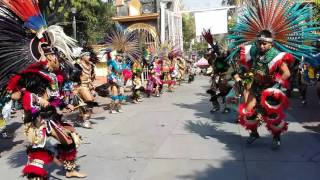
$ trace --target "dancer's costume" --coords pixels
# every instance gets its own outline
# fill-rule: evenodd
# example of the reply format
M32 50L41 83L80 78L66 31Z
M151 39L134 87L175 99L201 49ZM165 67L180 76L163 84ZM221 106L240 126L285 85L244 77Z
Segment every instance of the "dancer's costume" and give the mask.
M319 101L320 99L320 93L319 89L320 85L319 83L320 69L320 65L316 63L315 64L311 64L306 62L301 62L299 68L297 80L298 80L298 86L302 99L301 103L304 105L308 104L307 103L307 96L308 86L316 86L316 90L318 95Z
M226 96L230 91L232 88L231 84L229 82L231 81L231 77L229 73L230 66L228 64L225 60L227 57L224 53L220 52L220 49L217 43L214 43L212 34L211 34L210 30L204 30L202 34L202 35L211 47L211 48L207 55L208 57L208 61L212 68L211 77L211 82L210 89L206 92L211 95L210 101L211 101L213 107L211 111L209 112L216 112L220 110L220 109L222 105L222 112L228 114L229 110L226 106ZM218 100L219 98L223 100L221 105Z
M75 94L73 92L75 87L75 83L74 82L70 80L67 80L63 83L62 88L62 92L61 92L64 98L64 102L67 106L69 104L71 105L78 104L75 99L76 99Z
M107 78L110 85L109 87L111 88L111 101L112 99L110 106L110 113L112 113L115 111L119 111L121 110L121 106L120 102L124 100L125 98L123 89L124 87L124 81L122 76L122 72L121 65L118 61L117 59L110 59L107 63L108 66L110 71Z
M184 77L186 69L186 63L184 59L180 58L177 59L178 74L177 79L180 85L181 83L184 79Z
M247 1L245 5L238 16L237 25L233 28L232 33L229 37L231 41L230 49L232 54L228 57L232 57L239 52L240 56L238 63L242 65L243 69L242 76L242 83L244 87L250 86L249 91L257 99L257 104L252 110L248 109L248 104L241 104L239 108L240 122L245 128L251 131L248 141L249 144L259 137L257 129L261 121L266 123L267 128L274 135L273 144L273 148L279 148L280 144L280 134L288 129L288 124L284 119L284 111L288 106L288 99L281 89L286 88L290 85L285 77L283 68L294 62L294 59L301 59L302 56L307 57L315 53L316 49L303 43L306 41L310 42L318 40L319 36L313 33L317 28L313 27L316 23L308 21L311 10L310 6L301 4L301 2L286 0L259 0L255 1ZM263 53L257 45L272 43L272 48Z
M155 56L155 59L149 67L149 71L147 79L148 80L147 83L146 92L148 97L150 97L154 92L156 97L160 97L160 87L162 86L161 75L161 62L158 58L158 56Z
M79 83L78 84L77 88L79 101L78 100L78 104L80 112L80 125L85 128L92 128L90 120L92 109L98 105L99 104L94 101L95 92L93 82L95 78L95 63L98 61L96 55L93 51L93 50L88 47L86 47L80 55L80 59L78 63L75 64L76 68L80 71L79 72L75 78L75 82Z
M143 69L140 62L136 61L135 60L132 66L133 77L132 78L132 85L133 83L132 90L133 91L132 98L134 103L138 102L140 100L141 96L140 94L144 91L144 88L142 83L141 74L143 70Z
M211 95L210 101L211 101L213 107L211 111L209 112L216 112L220 110L220 108L222 108L222 112L227 114L230 110L226 106L226 97L232 88L232 86L230 82L232 80L231 76L228 71L230 67L225 61L226 56L218 56L214 61L212 65L213 69L211 76L211 82L210 89L206 92ZM220 105L219 101L219 98L222 100Z
M158 53L162 62L163 83L164 84L168 84L168 91L172 91L173 86L175 83L174 79L173 81L173 76L175 77L177 74L175 70L175 65L174 60L182 54L180 50L176 47L173 46L169 44L162 44L162 45L159 50L159 53Z
M112 48L113 51L117 51L118 55L116 56L124 58L124 56L132 60L140 57L139 46L138 40L135 36L135 34L126 30L121 29L121 27L117 27L106 35L106 45ZM121 111L121 101L124 101L126 97L124 95L124 77L122 77L123 71L122 66L120 62L116 59L112 59L108 61L108 65L111 72L108 76L108 81L110 82L111 90L111 97L112 101L111 103L110 112Z
M195 54L192 54L191 60L190 58L188 61L188 83L190 83L194 81L196 74L196 66L194 65L195 61Z
M162 65L162 72L164 77L163 78L163 84L168 84L168 86L170 86L174 84L174 82L171 77L171 73L173 69L172 64L172 62L168 59L166 58L162 60L163 64Z
M52 161L54 157L52 153L45 147L48 137L52 136L60 142L57 147L58 159L62 161L67 172L74 172L76 167L75 160L77 152L77 147L81 141L79 136L71 125L66 123L61 120L62 115L58 114L59 108L63 102L59 92L59 85L63 80L63 76L55 74L52 69L47 57L58 57L60 64L65 70L72 67L72 53L71 48L76 46L74 40L64 34L62 28L58 26L53 26L47 27L46 22L41 13L36 2L31 0L17 1L1 0L0 5L0 55L1 59L0 68L0 86L5 95L12 97L17 94L22 94L14 97L21 97L24 111L24 119L25 133L30 145L28 148L28 162L23 170L23 174L29 179L46 179L48 174L43 167ZM56 63L55 67L59 67Z

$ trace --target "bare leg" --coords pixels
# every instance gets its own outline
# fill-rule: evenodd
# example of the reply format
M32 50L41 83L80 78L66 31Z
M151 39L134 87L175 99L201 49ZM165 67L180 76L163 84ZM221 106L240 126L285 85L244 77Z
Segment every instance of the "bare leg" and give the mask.
M118 90L116 86L114 84L111 88L111 93L112 97L111 95L112 100L110 106L110 113L117 113L116 110L116 105L117 107L116 103L118 99Z
M248 111L252 111L256 105L257 103L256 97L250 93L249 92L246 104L246 110Z
M62 162L66 171L66 177L72 177L83 178L87 176L88 175L79 172L75 170L76 165L75 160L76 152L76 148L74 143L72 139L68 134L73 131L72 130L72 126L70 130L70 128L65 127L61 126L63 133L59 132L58 131L57 129L53 128L51 134L51 135L61 143L61 145L58 145L58 153L59 161L58 159L54 160L58 163L58 162Z

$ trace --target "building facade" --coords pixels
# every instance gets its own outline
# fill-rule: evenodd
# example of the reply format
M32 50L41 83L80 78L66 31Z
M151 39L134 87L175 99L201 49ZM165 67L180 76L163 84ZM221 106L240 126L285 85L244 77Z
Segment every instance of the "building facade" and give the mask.
M113 19L115 21L119 23L130 31L134 31L137 32L144 43L145 46L158 46L162 42L169 42L179 47L183 48L182 29L182 17L180 12L181 8L181 0L117 0L113 2L117 8L117 12Z

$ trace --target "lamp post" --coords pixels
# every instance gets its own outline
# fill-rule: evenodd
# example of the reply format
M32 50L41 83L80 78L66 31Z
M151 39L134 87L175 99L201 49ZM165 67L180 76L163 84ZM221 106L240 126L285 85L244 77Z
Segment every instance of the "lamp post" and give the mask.
M77 9L74 7L72 7L71 10L73 18L72 24L73 32L73 38L76 39L77 39L76 32L76 17L75 17Z

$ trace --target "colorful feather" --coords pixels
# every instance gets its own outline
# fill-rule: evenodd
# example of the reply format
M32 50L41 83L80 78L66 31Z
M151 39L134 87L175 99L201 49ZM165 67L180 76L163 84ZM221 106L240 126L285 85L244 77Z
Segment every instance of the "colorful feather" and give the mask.
M26 29L23 26L23 21L12 12L4 6L0 4L0 86L1 88L5 87L7 83L10 76L11 75L20 71L29 65L35 62L31 56L30 49L29 45L33 36L26 33Z
M111 32L106 35L106 45L114 50L121 51L132 60L140 57L141 53L139 49L139 43L135 33L124 30L118 27L115 27Z
M207 41L207 42L212 48L214 45L214 39L211 33L211 30L210 29L206 30L204 29L202 33L203 38Z
M158 53L157 53L160 59L164 60L168 58L171 59L175 57L182 56L182 52L180 48L177 46L175 46L167 42L163 42L165 43L162 43L158 50Z
M320 37L314 32L320 30L320 28L316 26L319 23L310 21L311 14L312 10L309 4L303 5L301 1L285 0L258 0L254 1L247 1L243 8L241 10L237 20L237 25L233 28L229 37L231 43L229 47L232 51L231 56L235 55L241 45L253 44L256 40L257 34L263 30L267 30L272 33L275 47L279 50L293 54L297 59L301 59L302 56L309 57L317 52L317 48L307 45L317 41Z
M76 40L66 35L63 30L62 27L55 25L51 25L53 26L49 26L46 31L48 34L51 42L51 46L55 47L56 48L65 56L68 61L72 62L75 56L73 53L73 49L79 48Z
M0 2L4 4L6 6L25 22L24 23L24 24L27 28L32 30L36 32L40 31L43 28L47 27L47 23L42 15L40 10L38 6L38 2L35 0L0 0Z
M25 22L12 11L8 7L8 6L0 3L0 88L3 89L6 85L11 75L20 72L27 67L37 61L37 58L34 57L34 50L39 52L39 45L41 44L31 43L38 39L35 34L31 34L29 30L24 26ZM61 27L57 26L51 26L46 30L47 37L47 41L51 43L50 45L58 49L60 53L62 53L61 57L66 57L61 59L61 65L69 67L67 68L72 68L72 64L73 58L72 49L77 47L75 40L67 36L63 31ZM34 48L33 45L38 45Z

